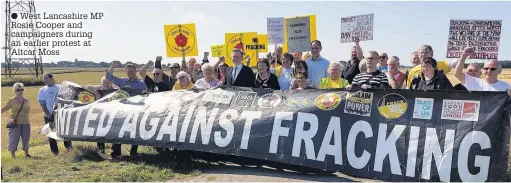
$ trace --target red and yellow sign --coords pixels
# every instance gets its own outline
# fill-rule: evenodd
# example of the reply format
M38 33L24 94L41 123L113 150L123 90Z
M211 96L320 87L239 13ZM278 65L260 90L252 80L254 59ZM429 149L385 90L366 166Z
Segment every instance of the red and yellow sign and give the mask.
M251 59L250 62L250 66L256 66L256 54L255 50L249 49L245 49L248 47L245 47L249 45L254 42L253 41L252 39L257 37L257 32L245 32L241 33L226 33L225 36L225 48L226 52L225 63L230 66L234 65L233 64L232 57L232 53L234 49L242 50L244 54L242 63L245 64L247 60L245 59L248 55Z
M166 45L167 57L173 57L192 56L198 56L198 50L197 39L196 35L195 24L178 24L174 25L164 25L164 34Z
M78 96L78 100L84 104L88 104L94 102L95 100L95 96L91 93L87 91L83 91L81 92L80 92Z

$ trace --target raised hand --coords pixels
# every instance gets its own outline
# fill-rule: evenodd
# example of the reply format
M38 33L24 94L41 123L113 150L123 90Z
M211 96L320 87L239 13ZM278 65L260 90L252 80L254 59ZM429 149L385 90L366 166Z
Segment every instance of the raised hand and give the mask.
M120 68L122 65L120 61L114 60L116 61L112 61L111 65L115 68Z

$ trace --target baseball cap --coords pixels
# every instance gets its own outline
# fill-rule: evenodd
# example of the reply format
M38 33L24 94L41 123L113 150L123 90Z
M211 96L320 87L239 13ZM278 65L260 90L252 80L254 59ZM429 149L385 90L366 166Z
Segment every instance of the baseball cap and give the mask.
M178 63L175 63L171 64L170 68L180 68L180 65Z

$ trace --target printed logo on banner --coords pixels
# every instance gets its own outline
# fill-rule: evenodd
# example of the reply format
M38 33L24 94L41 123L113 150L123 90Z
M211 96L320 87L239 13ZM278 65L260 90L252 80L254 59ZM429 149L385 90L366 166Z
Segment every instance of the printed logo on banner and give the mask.
M480 102L481 101L463 100L443 100L441 119L455 120L462 121L478 121L479 116Z
M400 117L404 114L406 113L408 105L406 99L402 96L398 94L393 93L383 96L378 102L378 110L380 114L384 117L388 119L396 119Z
M269 93L262 96L258 99L258 106L261 108L273 108L275 107L281 102L282 98L281 96L276 94L270 93Z
M433 107L434 103L434 99L432 98L415 98L415 103L414 107L413 118L420 119L426 119L430 120L432 117Z
M231 105L233 107L248 107L252 106L257 96L257 93L255 92L239 91L234 101Z
M108 101L120 100L125 99L130 97L130 94L126 91L122 90L118 90Z
M328 111L331 110L336 109L340 103L341 99L341 98L338 94L334 93L328 93L320 95L315 99L314 103L317 108Z
M310 103L310 99L305 97L296 97L298 98L294 98L288 99L286 105L290 107L299 108L300 108L304 107Z
M371 114L372 103L373 97L373 93L367 92L363 92L359 91L359 92L352 93L348 92L345 105L344 113L349 114L357 115L361 116L365 116L369 117Z
M87 91L82 91L78 96L78 100L83 103L86 104L90 103L95 101L95 96L91 93Z
M203 102L211 102L225 104L230 104L232 99L234 96L234 92L227 91L218 89L214 90L207 90L202 99Z

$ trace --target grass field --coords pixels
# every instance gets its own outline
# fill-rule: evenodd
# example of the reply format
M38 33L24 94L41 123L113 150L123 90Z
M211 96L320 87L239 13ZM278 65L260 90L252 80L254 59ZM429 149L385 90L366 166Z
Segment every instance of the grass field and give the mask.
M107 159L98 156L94 151L95 143L80 142L72 142L75 148L70 152L66 152L61 142L58 147L62 154L56 157L50 152L46 136L38 134L39 131L44 124L43 119L43 113L37 101L37 94L40 87L25 87L25 96L29 98L31 107L31 115L30 119L32 128L31 133L30 148L30 152L33 158L25 158L21 149L18 145L17 158L12 159L7 149L7 130L5 127L5 121L8 117L9 112L2 114L1 131L1 139L2 157L1 157L3 181L20 181L24 182L43 181L70 181L74 182L78 181L82 182L101 181L157 181L178 180L186 177L195 176L200 173L195 164L180 164L179 159L162 159L152 148L141 146L139 148L139 152L142 156L143 161L137 160L131 160L129 157L129 145L123 145L123 158L120 162ZM55 78L58 84L65 80L69 80L82 85L93 84L98 84L103 73L95 70L92 72L83 72L59 74L55 72ZM5 101L13 95L12 87L2 87L1 99L3 106ZM511 84L511 69L503 71L500 78ZM457 79L449 74L449 78L454 85L460 82ZM116 72L116 76L124 76L124 72ZM107 143L107 155L111 152ZM57 70L62 73L68 70Z

